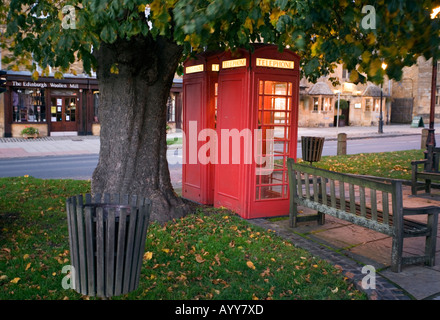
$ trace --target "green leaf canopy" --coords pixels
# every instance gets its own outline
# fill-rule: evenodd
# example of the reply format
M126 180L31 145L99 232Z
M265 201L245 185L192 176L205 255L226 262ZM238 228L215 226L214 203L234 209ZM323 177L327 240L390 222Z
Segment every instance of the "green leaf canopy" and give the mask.
M184 48L182 60L189 55L209 49L233 49L239 47L248 47L251 42L276 43L281 48L290 47L301 56L302 74L313 82L321 76L330 74L337 63L341 63L352 73L352 82L364 82L368 79L379 84L386 73L389 78L400 79L402 75L402 68L416 63L418 57L423 56L427 59L439 56L439 17L431 19L430 14L440 1L429 1L395 0L391 1L307 0L290 1L286 0L146 0L117 0L39 1L14 0L1 2L0 17L7 30L1 34L2 47L8 49L14 54L10 57L4 57L4 61L15 65L22 64L31 56L42 67L50 66L66 70L77 59L82 60L86 73L97 65L92 51L102 43L112 43L119 39L129 39L133 37L166 37ZM385 71L380 66L384 62L389 66Z

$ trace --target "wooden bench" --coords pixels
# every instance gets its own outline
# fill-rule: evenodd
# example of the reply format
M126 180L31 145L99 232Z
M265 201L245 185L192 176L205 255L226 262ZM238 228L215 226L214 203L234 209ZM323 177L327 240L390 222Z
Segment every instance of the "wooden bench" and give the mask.
M427 193L431 192L432 181L440 181L440 174L438 168L438 163L434 165L437 172L419 171L419 165L426 165L427 159L411 161L412 171L412 182L411 191L413 195L416 195L418 190L423 190ZM419 184L419 180L424 180L424 184Z
M423 262L432 267L435 263L436 239L437 235L438 215L440 207L432 206L417 208L403 208L402 182L395 180L384 182L378 179L358 177L351 175L329 171L304 164L295 163L293 159L288 158L288 164L290 195L290 227L296 227L298 222L315 220L320 224L324 223L326 214L387 235L392 236L391 269L395 272L401 272L402 265ZM403 239L410 237L426 237L425 253L423 256L403 257ZM319 214L299 216L297 205L317 210ZM405 215L428 215L427 224L403 218Z

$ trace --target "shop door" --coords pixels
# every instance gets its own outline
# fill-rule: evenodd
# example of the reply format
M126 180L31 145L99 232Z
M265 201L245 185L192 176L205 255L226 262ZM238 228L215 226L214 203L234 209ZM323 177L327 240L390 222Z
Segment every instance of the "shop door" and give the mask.
M77 131L77 125L76 121L77 117L77 97L51 97L51 115L50 119L51 123L51 131Z

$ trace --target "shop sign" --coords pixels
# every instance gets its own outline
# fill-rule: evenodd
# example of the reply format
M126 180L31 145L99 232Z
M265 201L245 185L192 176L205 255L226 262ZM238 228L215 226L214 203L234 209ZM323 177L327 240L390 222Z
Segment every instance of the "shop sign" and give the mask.
M66 83L46 82L25 81L12 81L12 86L17 87L21 87L42 88L62 88L79 89L79 84L71 83Z

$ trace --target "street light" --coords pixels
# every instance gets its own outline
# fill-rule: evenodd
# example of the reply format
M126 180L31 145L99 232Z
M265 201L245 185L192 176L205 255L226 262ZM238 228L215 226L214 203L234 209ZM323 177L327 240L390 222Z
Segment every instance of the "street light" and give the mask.
M433 55L432 62L432 70L431 93L430 115L429 122L428 136L427 138L425 156L427 160L427 164L425 166L425 171L429 171L436 170L434 167L434 149L436 145L434 124L435 118L435 100L437 85L437 59ZM431 15L431 19L434 19L440 11L440 6L433 9Z
M380 107L379 124L378 133L382 134L383 132L383 112L382 108L383 92L383 80L381 84L380 97ZM386 70L387 66L387 64L383 62L381 66L384 71Z

